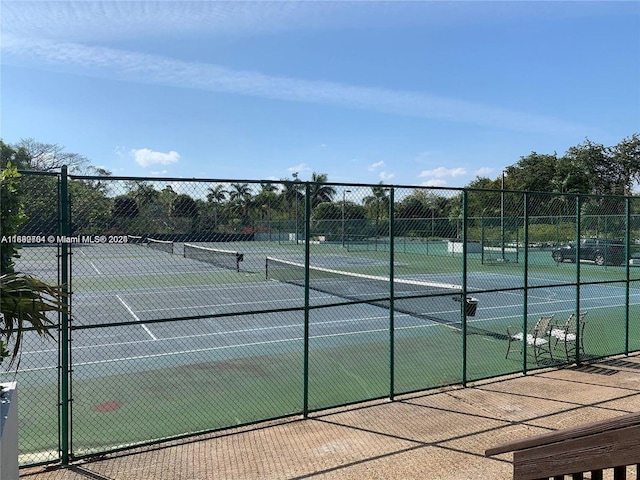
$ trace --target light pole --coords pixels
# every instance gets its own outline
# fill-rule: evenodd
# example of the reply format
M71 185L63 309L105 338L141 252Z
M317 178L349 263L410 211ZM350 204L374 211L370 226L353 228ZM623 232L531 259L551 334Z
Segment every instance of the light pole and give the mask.
M296 246L298 243L298 189L298 184L297 186L298 178L298 172L294 172L292 175L296 183L294 187L295 207L295 238Z
M346 193L351 193L351 191L349 190L343 190L342 209L342 246L344 249L345 245L345 211Z

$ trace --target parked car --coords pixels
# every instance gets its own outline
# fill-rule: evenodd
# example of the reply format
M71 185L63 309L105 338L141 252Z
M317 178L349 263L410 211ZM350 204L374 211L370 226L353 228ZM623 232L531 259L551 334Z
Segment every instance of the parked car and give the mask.
M622 265L625 260L625 247L623 242L619 240L604 239L596 238L580 239L580 261L591 261L598 265ZM556 262L561 263L565 261L576 262L578 248L577 250L575 243L569 243L552 249L552 257Z

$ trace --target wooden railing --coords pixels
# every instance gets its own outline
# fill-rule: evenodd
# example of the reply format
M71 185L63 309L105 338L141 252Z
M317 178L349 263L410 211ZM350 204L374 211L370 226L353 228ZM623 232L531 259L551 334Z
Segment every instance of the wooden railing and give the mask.
M582 479L584 473L591 472L590 479L595 480L603 478L603 472L612 470L614 480L623 480L627 478L627 467L635 468L635 479L640 475L640 413L633 413L611 419L592 423L507 443L486 450L485 455L490 456L513 452L513 480L565 479L565 475L570 475L573 480Z

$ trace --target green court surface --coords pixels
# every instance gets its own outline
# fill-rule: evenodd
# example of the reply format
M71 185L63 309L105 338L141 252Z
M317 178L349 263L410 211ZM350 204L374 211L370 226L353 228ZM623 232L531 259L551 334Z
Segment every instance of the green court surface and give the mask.
M307 305L304 288L266 279L265 258L272 255L292 262L305 261L305 246L270 242L237 242L223 247L244 253L239 272L180 256L180 244L172 254L137 245L74 247L73 252L73 297L70 345L51 345L32 339L23 355L19 380L21 398L34 399L21 402L20 450L26 462L50 460L58 454L58 348L68 348L71 360L70 419L74 454L81 455L175 436L218 429L364 401L477 380L522 371L523 359L519 354L506 358L507 326L523 327L523 317L533 323L540 315L552 313L559 322L578 309L586 312L585 358L595 358L640 348L640 328L637 323L640 298L639 284L625 279L637 277L636 270L617 267L578 266L574 264L554 264L548 251L528 251L528 261L488 263L469 255L464 266L461 255L395 251L393 273L402 279L467 284L467 292L479 301L477 311L463 327L461 304L446 296L418 298L415 308L424 309L423 316L397 312L362 301L355 302L311 288ZM347 249L335 244L309 246L310 265L378 276L388 276L391 266L388 251ZM57 271L57 249L48 247L23 249L19 266L46 277ZM568 363L559 349L556 356L535 364L529 355L525 366L532 369Z

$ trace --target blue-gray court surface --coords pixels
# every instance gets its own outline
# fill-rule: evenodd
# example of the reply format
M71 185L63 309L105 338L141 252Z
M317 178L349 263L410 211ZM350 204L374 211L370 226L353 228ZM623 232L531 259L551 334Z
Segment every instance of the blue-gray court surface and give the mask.
M158 365L189 361L189 354L211 352L213 357L226 350L226 357L250 355L256 345L278 349L299 348L304 330L304 319L299 309L304 307L304 288L265 279L265 257L272 256L295 262L304 262L304 249L270 243L256 244L247 242L223 246L227 249L243 249L244 257L239 273L180 256L182 244L175 244L175 252L171 254L138 245L73 245L73 276L72 327L99 325L103 328L81 328L73 334L73 363L77 366L99 365L106 362L136 359L157 359ZM311 309L309 313L310 338L333 345L337 342L361 341L368 336L388 331L389 310L365 303L354 306L332 307L330 315L321 309ZM484 335L487 342L503 342L504 325L521 323L524 296L519 290L479 294L477 314L467 318L468 326L497 335ZM424 314L443 321L436 321L395 312L395 334L428 335L429 329L445 325L455 329L460 320L460 305L447 296L423 302ZM560 320L575 310L576 287L572 286L550 287L531 289L528 294L528 313L533 317L554 313ZM623 284L581 286L581 308L593 316L597 311L620 307L625 291ZM57 249L53 247L29 247L21 250L20 268L41 278L52 279L57 267ZM351 254L330 253L313 257L314 266L348 269L386 266L385 261ZM468 272L467 284L469 291L493 289L497 285L520 285L521 278L502 273ZM58 353L56 345L46 344L36 350L23 352L21 369L28 370L57 365ZM402 276L410 280L456 284L462 283L460 273L430 273ZM342 303L342 297L310 289L310 305ZM639 293L632 289L629 303L637 305ZM167 319L214 316L175 322L160 322ZM82 368L83 375L89 375L92 369ZM529 285L535 285L537 279L529 277ZM113 328L105 325L132 324ZM267 310L275 312L250 315ZM543 285L548 279L538 279Z

